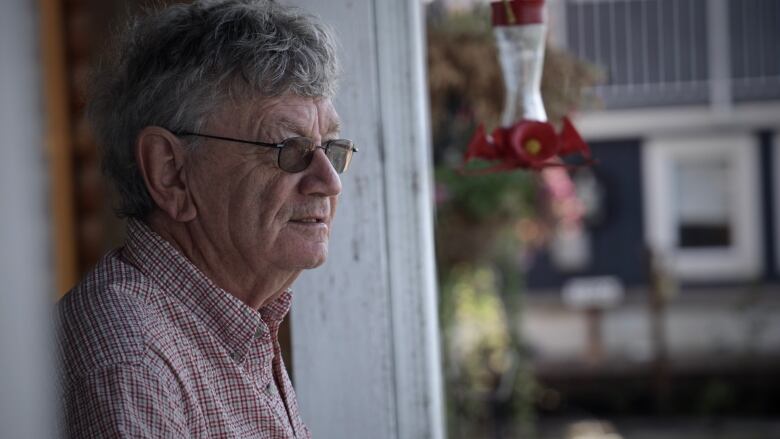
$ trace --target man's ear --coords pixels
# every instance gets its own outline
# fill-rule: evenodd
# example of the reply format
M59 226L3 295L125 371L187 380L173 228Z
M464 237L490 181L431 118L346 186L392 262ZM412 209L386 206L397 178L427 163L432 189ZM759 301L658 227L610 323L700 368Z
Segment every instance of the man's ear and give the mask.
M187 151L179 138L164 128L153 126L149 126L142 129L137 138L135 148L135 157L140 172L144 179L148 191L158 208L175 221L182 222L190 221L196 217L197 211L187 187L187 175L184 169Z

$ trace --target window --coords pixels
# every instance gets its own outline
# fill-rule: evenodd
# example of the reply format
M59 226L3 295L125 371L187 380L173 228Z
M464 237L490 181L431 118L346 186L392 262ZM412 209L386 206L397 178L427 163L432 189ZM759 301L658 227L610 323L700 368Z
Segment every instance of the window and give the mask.
M762 271L761 207L759 190L758 139L750 134L725 134L705 137L659 137L651 139L643 146L643 173L645 208L645 236L651 247L668 261L682 280L696 281L723 280L747 280L759 276Z
M683 249L694 248L728 248L732 243L732 234L730 216L730 163L722 158L699 160L681 160L674 164L673 175L676 199L674 221L677 226L677 246Z

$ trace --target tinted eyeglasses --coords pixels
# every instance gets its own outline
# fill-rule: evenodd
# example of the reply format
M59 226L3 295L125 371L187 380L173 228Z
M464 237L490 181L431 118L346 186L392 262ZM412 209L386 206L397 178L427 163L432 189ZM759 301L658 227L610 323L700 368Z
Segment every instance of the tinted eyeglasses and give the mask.
M336 139L327 141L322 145L316 145L314 141L307 137L295 137L286 139L279 143L270 143L244 140L227 137L190 132L175 132L176 136L193 136L249 144L277 149L277 163L280 169L290 173L295 173L305 170L311 163L317 149L323 149L325 154L337 173L341 174L347 170L352 159L353 153L358 151L353 142L347 139Z

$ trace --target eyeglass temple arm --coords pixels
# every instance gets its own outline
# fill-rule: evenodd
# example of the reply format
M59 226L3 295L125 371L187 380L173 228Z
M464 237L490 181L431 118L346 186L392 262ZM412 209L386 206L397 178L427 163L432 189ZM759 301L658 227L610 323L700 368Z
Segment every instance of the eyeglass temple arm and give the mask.
M192 136L208 138L235 142L255 145L269 147L278 148L282 148L284 144L277 144L264 142L243 140L229 137L212 135L198 133L186 131L182 131L180 132L175 132L172 134L179 136ZM352 145L351 148L353 152L359 152L358 148L354 145Z
M281 144L277 144L255 141L251 141L227 137L190 132L186 131L180 132L174 132L173 134L177 136L192 136L222 140L255 145L259 146L270 147L279 149L284 146Z

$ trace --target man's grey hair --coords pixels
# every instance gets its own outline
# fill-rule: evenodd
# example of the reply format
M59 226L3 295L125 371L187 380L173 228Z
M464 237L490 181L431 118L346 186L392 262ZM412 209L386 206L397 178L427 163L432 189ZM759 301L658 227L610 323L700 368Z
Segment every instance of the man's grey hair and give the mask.
M103 153L102 170L113 183L119 195L118 216L144 218L152 211L154 205L135 161L134 149L137 136L143 127L156 125L173 131L198 131L210 114L229 101L239 101L241 96L273 97L288 93L312 97L333 97L338 71L335 41L329 29L316 18L297 9L266 0L203 0L187 5L176 5L136 20L131 23L122 37L94 73L88 107L88 115Z

